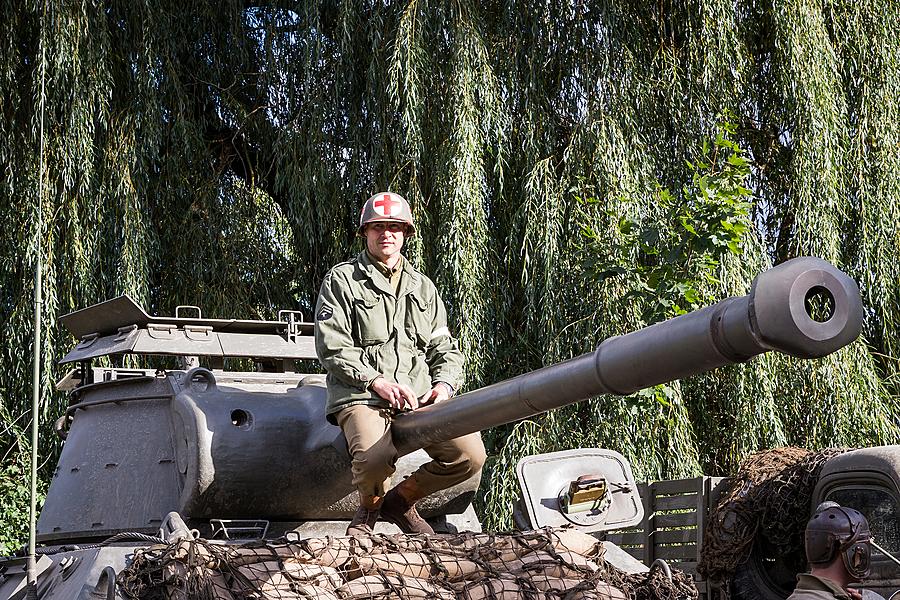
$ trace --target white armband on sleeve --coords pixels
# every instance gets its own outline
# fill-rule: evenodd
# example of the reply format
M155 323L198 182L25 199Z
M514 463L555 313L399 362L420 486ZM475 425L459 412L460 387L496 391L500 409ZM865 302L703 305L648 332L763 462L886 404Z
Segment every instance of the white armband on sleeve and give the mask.
M431 340L435 340L437 338L444 336L450 336L450 332L448 327L444 326L436 329L432 332L431 336Z

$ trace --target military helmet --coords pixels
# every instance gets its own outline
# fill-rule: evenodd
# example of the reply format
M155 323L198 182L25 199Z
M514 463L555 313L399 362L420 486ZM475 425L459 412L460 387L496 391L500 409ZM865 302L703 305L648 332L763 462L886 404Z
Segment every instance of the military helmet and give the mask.
M381 192L372 196L366 201L361 210L358 234L362 236L366 225L375 222L402 222L407 224L406 236L411 237L415 235L415 228L410 207L406 199L398 194L389 192Z
M829 564L840 554L847 571L855 580L862 580L869 574L871 554L870 538L871 534L867 520L861 513L851 508L841 506L833 502L826 502L819 505L805 528L805 546L808 562L813 565Z

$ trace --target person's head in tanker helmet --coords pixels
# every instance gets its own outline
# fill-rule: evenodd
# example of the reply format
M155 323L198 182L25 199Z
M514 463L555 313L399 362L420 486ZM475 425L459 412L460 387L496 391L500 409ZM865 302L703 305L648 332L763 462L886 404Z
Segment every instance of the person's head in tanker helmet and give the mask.
M393 267L399 259L405 239L415 235L415 229L409 204L401 195L389 192L381 192L370 197L362 207L359 224L358 235L364 238L369 254L389 267Z
M833 582L853 598L861 598L861 594L858 590L847 587L852 583L859 583L868 576L870 570L871 552L871 534L867 520L861 513L851 508L841 506L833 502L825 502L818 506L815 513L807 524L805 532L805 549L810 568L810 575Z

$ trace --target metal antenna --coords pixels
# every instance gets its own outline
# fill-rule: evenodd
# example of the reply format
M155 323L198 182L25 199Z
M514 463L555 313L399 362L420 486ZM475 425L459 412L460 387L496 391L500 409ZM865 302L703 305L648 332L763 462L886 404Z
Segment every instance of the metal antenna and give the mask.
M883 548L871 539L870 538L869 542L872 546L883 554L887 558L899 566L900 566L900 560L892 554L887 550ZM897 591L891 597L893 598Z
M26 568L28 596L36 598L36 527L38 448L40 397L41 328L42 318L42 249L43 227L44 159L45 57L44 23L45 6L42 2L40 46L41 51L40 64L40 90L39 105L40 109L39 126L39 159L37 213L35 240L36 263L35 274L33 388L32 410L30 499L28 552Z

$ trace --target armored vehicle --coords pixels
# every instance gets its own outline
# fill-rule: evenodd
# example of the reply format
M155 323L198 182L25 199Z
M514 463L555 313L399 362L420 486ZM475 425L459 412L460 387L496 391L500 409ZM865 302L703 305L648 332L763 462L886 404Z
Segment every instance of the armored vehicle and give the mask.
M65 442L36 528L40 551L37 593L39 598L116 598L115 578L136 548L193 529L202 537L230 540L342 533L355 507L346 445L340 430L325 421L325 389L322 375L297 373L296 366L315 359L312 325L295 312L283 311L276 322L204 318L197 307L177 307L174 317L151 316L128 297L120 297L64 316L62 322L79 342L60 362L73 368L57 386L68 393L69 405L55 427ZM828 263L814 258L799 258L770 269L756 278L749 293L629 334L607 339L593 352L396 417L385 443L392 442L402 457L395 477L402 477L426 459L416 451L424 446L513 421L602 394L629 394L644 388L746 360L772 349L805 359L824 356L853 341L861 330L862 308L856 283ZM594 470L575 472L553 457L531 463L527 482L564 481L564 485L525 485L526 526L566 523L592 531L623 528L641 521L643 507L628 463L614 452L597 451ZM479 482L474 478L428 500L422 510L440 531L480 528L470 503ZM0 561L0 598L24 596L23 558ZM128 355L163 357L158 369L127 368ZM826 318L812 318L810 304L823 298L831 308ZM582 475L599 472L607 488L598 498L595 481ZM586 498L591 510L578 509Z

